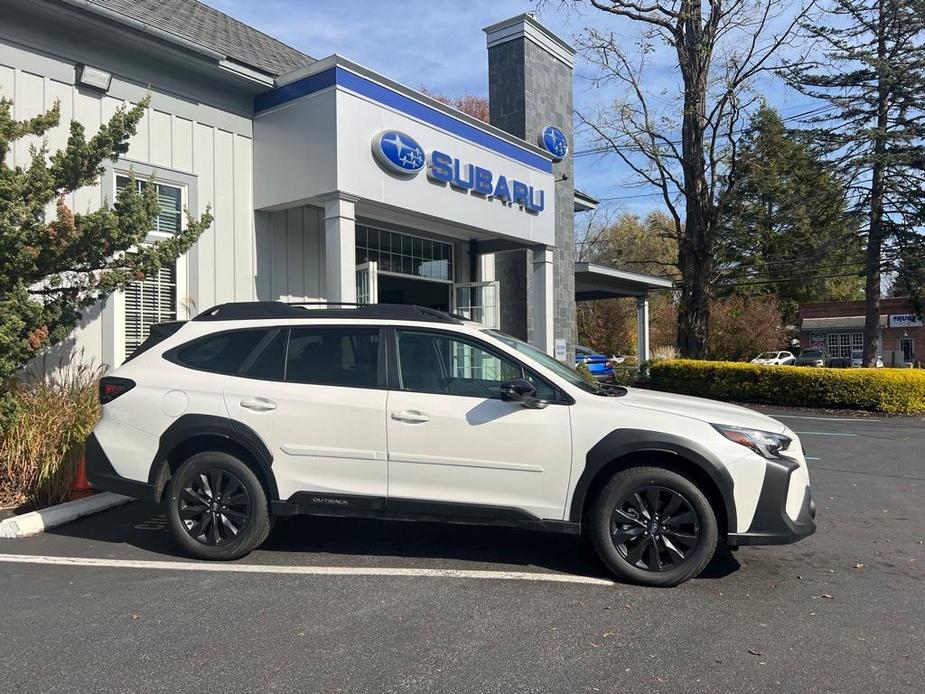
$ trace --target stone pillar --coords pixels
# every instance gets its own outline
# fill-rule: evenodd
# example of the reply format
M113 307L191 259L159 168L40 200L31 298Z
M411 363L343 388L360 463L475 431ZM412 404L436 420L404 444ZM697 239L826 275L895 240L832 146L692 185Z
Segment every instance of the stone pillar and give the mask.
M355 198L340 194L324 201L325 271L325 299L330 302L356 303L356 271Z
M636 299L637 319L637 357L638 369L641 369L644 363L648 361L650 356L649 339L649 307L648 296L642 297Z
M542 132L548 126L555 126L565 133L570 146L568 154L553 166L555 185L554 205L545 212L555 214L555 247L553 251L553 339L566 339L568 363L574 363L574 345L577 340L576 309L574 291L574 191L571 143L573 138L572 75L575 50L527 13L486 27L489 62L489 99L490 123L532 144L539 144ZM535 307L532 302L541 294L533 286L534 276L528 251L512 251L497 254L495 276L501 283L502 311L502 329L545 349L538 340L548 338L539 334L538 316L545 315L545 308Z
M554 249L544 246L537 246L532 249L533 325L533 337L532 344L552 356L554 352L554 267Z

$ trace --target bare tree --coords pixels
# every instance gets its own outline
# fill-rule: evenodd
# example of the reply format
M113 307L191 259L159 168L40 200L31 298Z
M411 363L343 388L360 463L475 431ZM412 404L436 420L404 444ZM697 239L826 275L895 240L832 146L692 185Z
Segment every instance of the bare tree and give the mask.
M587 29L579 43L599 71L596 82L622 84L624 95L616 104L593 115L578 114L579 119L594 132L601 152L614 152L642 181L656 188L672 218L682 279L678 313L678 347L683 356L701 358L706 354L708 342L710 285L715 279L714 251L724 209L737 182L736 153L744 119L759 97L752 88L757 77L781 67L782 54L794 48L795 29L816 0L588 0L596 10L641 24L640 41L629 51L614 34L597 28ZM657 45L670 47L680 78L680 97L674 99L647 87L646 80ZM799 62L800 56L791 56L789 62Z

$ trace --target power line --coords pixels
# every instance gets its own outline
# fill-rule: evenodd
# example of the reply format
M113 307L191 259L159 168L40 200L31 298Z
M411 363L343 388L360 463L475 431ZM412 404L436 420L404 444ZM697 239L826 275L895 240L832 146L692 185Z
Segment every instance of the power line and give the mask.
M818 115L839 108L835 105L829 105L825 106L821 106L811 110L781 119L781 122L786 123L812 116ZM582 150L576 150L573 154L573 158L576 158L590 155L607 153L613 150L613 146L608 145L606 146L593 147ZM745 134L756 130L754 126L749 126L736 131L734 134ZM621 147L623 149L638 151L642 151L642 148L636 145L628 144ZM672 140L665 144L677 146L682 144L682 140Z

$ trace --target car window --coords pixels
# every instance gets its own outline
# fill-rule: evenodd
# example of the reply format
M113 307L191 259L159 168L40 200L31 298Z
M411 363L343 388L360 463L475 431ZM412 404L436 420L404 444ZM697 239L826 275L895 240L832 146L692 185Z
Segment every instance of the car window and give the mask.
M813 350L805 350L801 352L801 356L806 357L818 357L822 356L822 351L815 349Z
M258 345L268 331L262 330L245 330L224 332L198 339L176 350L173 360L187 367L226 375L236 373L245 360Z
M504 381L516 378L524 378L536 386L538 399L556 400L555 390L514 361L500 356L471 341L446 334L398 329L397 334L401 390L482 398L500 398L500 385Z
M367 388L380 386L379 371L379 329L344 326L340 327L294 328L290 332L286 361L285 381L309 384Z
M281 329L270 341L253 359L250 365L244 365L244 371L241 375L251 378L263 380L282 381L284 377L286 346L289 330Z

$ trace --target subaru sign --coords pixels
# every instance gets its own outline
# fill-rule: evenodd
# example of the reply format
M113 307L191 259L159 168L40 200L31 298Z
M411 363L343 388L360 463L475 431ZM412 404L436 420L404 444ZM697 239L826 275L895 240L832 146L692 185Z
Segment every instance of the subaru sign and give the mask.
M447 184L455 190L488 199L497 199L508 205L518 205L528 212L536 214L542 212L545 206L544 191L535 189L532 185L509 178L502 174L497 175L486 168L469 163L465 163L449 154L435 150L426 155L422 147L411 137L398 131L389 130L382 132L373 138L373 154L382 165L392 172L412 177L427 164L427 176L430 181L439 184Z
M560 161L568 154L568 142L565 133L555 126L548 126L541 132L540 142L541 146L553 155L555 161Z
M408 135L392 130L387 130L374 137L372 145L374 156L379 162L392 172L409 176L413 176L423 169L425 164L425 156L424 151L418 143Z

